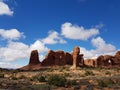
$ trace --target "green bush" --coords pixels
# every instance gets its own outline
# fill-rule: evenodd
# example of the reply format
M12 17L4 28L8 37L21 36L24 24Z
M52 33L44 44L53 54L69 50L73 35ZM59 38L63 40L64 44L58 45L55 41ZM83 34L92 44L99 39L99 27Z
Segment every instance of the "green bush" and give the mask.
M22 75L18 78L21 79L27 79L27 77L23 75Z
M0 74L0 78L4 78L4 74Z
M18 70L13 70L10 72L14 73L18 73L20 71Z
M45 76L41 75L36 75L32 77L31 76L30 80L33 81L46 82Z
M90 70L86 70L84 74L87 76L91 75L94 76L95 74Z
M103 80L99 80L101 81L98 81L98 86L103 87L107 87L107 85Z
M64 67L60 67L59 70L59 72L62 72L65 68Z
M13 80L17 80L19 78L12 76L11 79Z
M38 77L36 74L34 77L33 75L30 79L30 81L37 81L37 77Z
M98 85L101 87L107 87L115 84L113 80L109 79L105 80L102 80L98 81Z
M51 90L51 87L49 85L45 84L41 84L37 85L35 84L30 87L31 89L29 90ZM26 90L28 90L27 88Z
M38 78L37 78L39 82L46 82L45 77L43 76L38 76Z
M111 72L107 71L104 73L107 75L111 75Z
M68 73L64 73L65 78L66 77L69 77L71 75Z
M57 75L52 75L48 78L47 82L49 85L60 86L65 86L66 80L67 79L63 76Z
M109 79L104 82L108 85L112 85L115 84L113 80L111 79Z
M67 86L70 86L77 85L76 80L67 80L66 83Z

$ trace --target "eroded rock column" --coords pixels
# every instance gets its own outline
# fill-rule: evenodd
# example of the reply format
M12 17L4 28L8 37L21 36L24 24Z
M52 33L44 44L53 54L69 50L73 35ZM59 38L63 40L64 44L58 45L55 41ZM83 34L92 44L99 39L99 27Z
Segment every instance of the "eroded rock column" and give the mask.
M36 50L34 50L31 52L29 64L31 65L35 65L40 63L39 58L38 51Z
M76 69L77 67L78 60L80 51L80 49L77 45L76 47L74 47L72 55L73 59L73 67L72 65L71 69Z

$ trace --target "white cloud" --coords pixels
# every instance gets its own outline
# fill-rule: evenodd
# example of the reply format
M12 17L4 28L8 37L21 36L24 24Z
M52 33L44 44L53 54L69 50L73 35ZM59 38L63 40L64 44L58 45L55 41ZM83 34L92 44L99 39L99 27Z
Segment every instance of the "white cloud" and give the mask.
M45 60L45 56L41 54L39 56L39 60L42 61L43 61L44 58Z
M28 59L30 58L30 54L32 50L38 50L39 55L39 59L42 61L44 58L44 57L43 53L47 52L49 50L41 41L37 40L33 43L34 44L28 45L24 43L20 42L9 41L7 46L5 47L0 47L0 67L5 68L18 68L22 66L20 65L12 64L13 61L20 60Z
M16 64L12 64L8 62L0 62L0 68L7 68L14 69L22 67L21 65Z
M36 40L35 43L31 44L30 47L30 51L34 50L38 50L39 53L43 53L48 51L49 50L45 45L45 44L38 40Z
M92 50L87 50L86 48L82 47L80 47L80 53L83 54L84 54L84 58L86 59L95 57L95 55L90 51Z
M91 40L92 44L95 48L95 49L88 50L83 47L80 47L82 55L83 53L84 55L85 60L86 59L91 58L96 58L100 55L106 55L106 54L110 55L114 55L116 51L116 49L114 45L106 43L101 37L96 37L98 38L95 38Z
M61 27L62 31L62 36L63 34L66 38L75 39L82 40L86 40L93 36L97 35L98 33L99 35L99 30L96 28L85 29L85 28L81 26L81 27L76 25L72 25L72 24L68 22L61 25L63 26Z
M11 10L10 9L8 5L2 1L0 1L0 15L11 15L9 16L13 15L14 12Z
M5 61L12 61L26 58L28 57L28 52L29 46L23 43L19 42L9 42L7 46L5 47L1 47L0 50L0 58Z
M103 23L99 23L101 24L95 25L96 26L94 27L99 29L105 26Z
M49 31L48 34L49 35L45 38L41 40L44 44L51 44L62 43L62 44L67 42L61 37L60 36L58 32L54 31Z
M111 45L113 44L108 44L100 37L96 37L98 38L93 38L91 42L93 43L91 44L97 48L97 52L103 52L107 53L112 52L116 50L115 46Z
M0 60L5 61L9 61L7 62L18 60L25 59L29 59L30 53L32 50L38 50L38 54L39 52L40 56L43 55L41 54L48 51L49 49L41 42L37 40L37 42L36 40L33 44L29 45L25 44L21 42L15 42L11 41L7 43L9 44L5 47L0 47ZM41 57L42 59L43 57L44 56Z
M17 40L22 37L25 37L23 33L24 32L20 32L16 29L4 30L6 29L0 29L0 36L4 39L13 40Z

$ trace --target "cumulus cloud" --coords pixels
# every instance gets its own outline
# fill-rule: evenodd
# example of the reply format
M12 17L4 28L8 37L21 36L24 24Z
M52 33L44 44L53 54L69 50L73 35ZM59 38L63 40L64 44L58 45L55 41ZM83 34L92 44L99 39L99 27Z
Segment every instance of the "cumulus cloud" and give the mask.
M38 50L40 62L41 61L44 59L44 54L50 49L46 47L46 44L52 44L61 43L65 43L65 42L59 34L55 31L53 31L49 32L49 34L46 38L39 40L37 40L33 43L29 45L22 42L15 41L15 40L19 40L21 37L25 37L26 36L22 33L24 32L20 32L16 29L4 30L6 29L0 29L0 38L1 36L3 40L4 38L7 42L7 45L5 46L1 46L0 49L0 67L6 64L3 62L7 62L8 63L9 61L9 69L10 67L11 69L12 65L10 62L13 61L20 60L29 59L30 53L33 50ZM15 66L13 65L14 68Z
M67 42L60 36L58 32L54 31L49 31L48 34L49 35L45 38L41 40L44 44L52 44L61 43L62 44Z
M10 9L8 5L2 1L0 1L0 15L11 15L9 16L13 15L14 12Z
M70 23L69 22L62 24L62 28L61 26L62 32L62 36L63 34L66 38L75 39L82 40L86 40L92 37L93 36L97 35L98 33L99 35L99 30L96 28L85 29L85 28L81 26L73 25Z
M23 43L19 42L9 42L7 46L5 47L1 47L0 50L0 58L5 61L12 61L26 58L27 56L28 58L28 52L29 46Z
M38 53L41 54L48 51L49 50L44 44L37 40L37 42L36 40L33 44L29 45L25 44L21 42L16 42L10 41L6 47L1 47L0 50L0 59L6 61L13 61L23 59L29 58L30 52L33 50L38 50ZM43 58L43 57L44 56L40 57Z
M34 50L38 50L39 53L43 53L48 51L49 50L45 45L45 44L38 40L37 40L32 44L30 46L30 51Z
M0 68L9 68L14 69L22 67L21 65L17 64L12 64L8 62L0 62Z
M110 55L114 55L116 51L116 47L113 45L105 42L101 37L96 37L98 38L93 38L91 41L92 45L96 48L94 49L88 50L83 47L79 47L81 48L81 53L85 54L84 55L85 60L86 59L91 58L95 58L99 56L100 55L106 55L106 54Z
M0 29L0 35L3 39L12 40L17 40L22 37L25 37L23 33L24 32L20 32L16 29L4 30L6 29Z
M97 48L97 52L103 52L107 53L112 52L116 50L115 46L111 45L113 44L108 44L100 37L96 37L98 38L93 38L91 42L93 43L91 44Z

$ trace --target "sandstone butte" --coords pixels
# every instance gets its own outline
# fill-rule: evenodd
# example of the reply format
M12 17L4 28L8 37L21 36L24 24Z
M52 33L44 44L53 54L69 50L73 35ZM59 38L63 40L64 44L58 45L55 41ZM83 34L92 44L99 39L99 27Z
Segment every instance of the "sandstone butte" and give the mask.
M30 57L29 64L23 67L19 68L19 70L38 70L44 67L59 66L71 65L71 68L69 69L76 69L76 67L86 67L84 66L97 67L101 66L104 67L110 67L115 66L120 67L120 51L117 52L114 56L108 55L102 55L98 57L95 59L90 59L84 60L83 56L85 55L81 54L80 53L80 48L77 46L75 46L72 53L65 52L60 50L57 51L49 50L44 60L43 59L41 63L39 60L38 50L37 52L37 50L33 50L31 53Z

